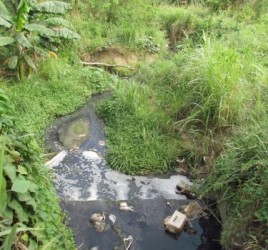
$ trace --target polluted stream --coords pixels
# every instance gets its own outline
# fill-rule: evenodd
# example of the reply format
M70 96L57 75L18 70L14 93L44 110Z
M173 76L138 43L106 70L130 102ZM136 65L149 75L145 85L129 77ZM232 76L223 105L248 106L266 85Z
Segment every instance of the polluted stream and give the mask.
M106 146L105 141L104 122L96 115L96 105L101 101L109 97L111 93L106 93L93 96L84 106L68 116L58 118L48 129L46 135L46 144L49 151L57 153L55 157L45 164L53 171L53 183L60 198L62 206L68 217L68 224L73 231L78 250L132 249L141 250L159 249L206 250L214 250L221 249L219 242L220 230L220 225L214 217L207 216L191 220L190 224L195 233L190 233L184 230L179 234L173 234L166 231L163 223L165 218L172 215L174 211L190 203L186 196L176 192L176 185L191 185L190 181L184 176L177 174L163 177L133 176L123 174L110 168L105 159ZM93 223L94 216L100 219L97 223Z

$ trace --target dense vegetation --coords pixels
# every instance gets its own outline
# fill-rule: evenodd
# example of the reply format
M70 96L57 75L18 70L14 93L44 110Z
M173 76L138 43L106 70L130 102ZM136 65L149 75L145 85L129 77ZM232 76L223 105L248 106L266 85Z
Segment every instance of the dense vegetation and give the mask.
M41 151L34 137L18 119L8 98L0 91L0 102L1 106L0 125L1 158L0 165L0 189L1 193L0 200L0 212L1 244L3 249L11 249L14 242L14 249L51 249L52 244L56 249L74 249L74 243L72 239L71 232L62 226L64 222L64 217L59 206L59 201L48 177L48 172L43 166L42 160L40 156Z
M99 106L98 111L107 124L108 153L107 159L112 167L128 174L149 174L162 173L172 170L178 157L184 158L193 175L198 176L200 169L205 170L207 177L201 187L200 196L216 198L223 223L222 243L226 249L267 249L268 150L267 140L268 50L267 44L268 24L268 1L230 0L164 0L150 1L132 0L78 1L61 2L58 14L37 6L44 5L46 1L14 1L10 2L28 4L28 8L21 4L13 14L16 18L9 18L2 7L0 13L0 24L3 28L4 38L0 36L0 61L5 64L1 69L1 87L12 102L1 92L0 97L1 150L0 171L1 205L0 221L2 246L8 249L12 241L24 245L31 249L37 249L36 245L49 249L74 249L69 231L60 225L63 218L54 192L49 181L49 174L43 167L41 156L43 151L37 145L35 139L41 144L46 126L57 116L69 113L84 103L91 94L113 89L113 96ZM112 71L130 77L126 80L107 74L101 69L81 66L81 61L93 61L102 60L106 63L121 64L135 68L135 75L131 68L115 67ZM66 19L72 20L72 25L62 17L69 8L71 2L73 7L67 14ZM56 216L47 221L47 214ZM45 35L43 28L52 30ZM17 75L20 84L13 78ZM31 44L28 48L25 39ZM113 62L110 57L119 59ZM12 69L18 70L14 75Z

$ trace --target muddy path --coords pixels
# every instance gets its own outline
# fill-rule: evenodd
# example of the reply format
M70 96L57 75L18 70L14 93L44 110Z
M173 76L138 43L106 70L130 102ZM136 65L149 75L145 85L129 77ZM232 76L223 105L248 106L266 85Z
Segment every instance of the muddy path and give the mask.
M129 176L113 170L109 167L105 159L105 141L104 122L96 115L96 107L97 103L109 97L110 93L92 96L89 102L72 114L58 119L48 128L46 136L46 143L48 150L59 153L46 165L52 170L54 177L54 185L62 201L62 205L70 218L69 225L73 229L77 246L81 249L127 249L124 239L131 235L134 239L130 249L179 249L192 250L203 249L214 250L221 249L218 242L220 227L216 220L211 217L204 219L197 219L191 222L196 231L194 235L183 232L176 237L166 232L163 226L163 221L167 216L172 214L171 208L167 206L167 202L171 203L172 209L178 209L189 202L185 196L176 193L176 185L180 183L192 184L185 176L175 175L161 177L149 176ZM90 223L89 218L93 213L101 213L104 217L104 225L103 230L99 231ZM126 201L135 211L123 211L118 208L121 201ZM116 224L109 220L110 214L116 218Z

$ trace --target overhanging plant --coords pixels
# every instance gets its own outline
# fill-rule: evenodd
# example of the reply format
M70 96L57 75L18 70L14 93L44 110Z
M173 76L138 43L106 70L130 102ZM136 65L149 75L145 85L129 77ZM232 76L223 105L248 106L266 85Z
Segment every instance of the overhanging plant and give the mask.
M32 70L36 69L35 58L50 55L54 56L58 46L65 40L79 39L79 35L73 31L73 28L70 22L63 18L64 14L72 7L69 3L58 1L47 1L43 2L32 0L0 0L0 28L1 32L0 39L0 56L5 59L3 62L6 67L17 72L17 76L19 80L24 80L26 76L30 74Z

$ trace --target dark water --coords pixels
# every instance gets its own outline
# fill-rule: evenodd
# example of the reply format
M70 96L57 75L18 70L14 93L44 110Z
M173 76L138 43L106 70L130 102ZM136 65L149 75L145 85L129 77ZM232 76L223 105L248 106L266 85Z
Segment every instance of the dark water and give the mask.
M163 225L163 220L173 212L170 209L166 204L166 199L157 198L152 200L140 200L140 199L128 201L128 203L134 207L134 212L128 212L119 210L119 202L91 201L70 201L63 202L63 206L71 217L70 225L75 232L77 244L83 249L89 249L97 245L101 249L112 249L121 245L122 239L113 228L112 223L107 219L110 213L117 217L116 223L122 231L124 237L131 235L135 238L131 249L158 249L205 250L216 250L221 249L218 241L220 229L220 225L211 217L208 219L197 219L191 222L197 232L194 236L182 231L181 235L175 236L166 232ZM105 232L100 233L96 231L89 221L89 216L97 212L105 212L107 224L111 227ZM169 200L173 208L178 208L182 205L187 203L187 201L173 200Z
M189 202L186 197L175 193L176 185L180 182L190 183L185 176L176 175L163 178L136 176L127 176L111 169L103 157L105 153L105 137L103 121L96 116L95 109L95 104L111 94L96 95L82 108L70 115L58 119L47 131L47 146L51 151L58 152L64 150L64 157L53 165L54 183L57 191L62 201L62 206L66 211L69 217L69 225L73 230L76 242L80 250L86 250L96 246L98 250L119 249L125 249L123 238L131 235L134 239L131 249L142 250L159 249L178 250L216 250L221 249L218 241L220 233L220 225L213 217L197 219L191 222L197 233L193 235L183 232L178 237L166 232L163 225L163 220L173 213L165 202L169 201L173 209L178 209ZM92 213L105 213L107 229L105 232L99 232L90 224L89 219ZM134 207L134 212L124 211L119 210L119 204L122 199ZM117 219L114 227L108 218L110 214L115 215ZM88 128L85 128L84 124L88 124ZM73 141L74 147L70 147ZM75 125L78 120L78 126Z

